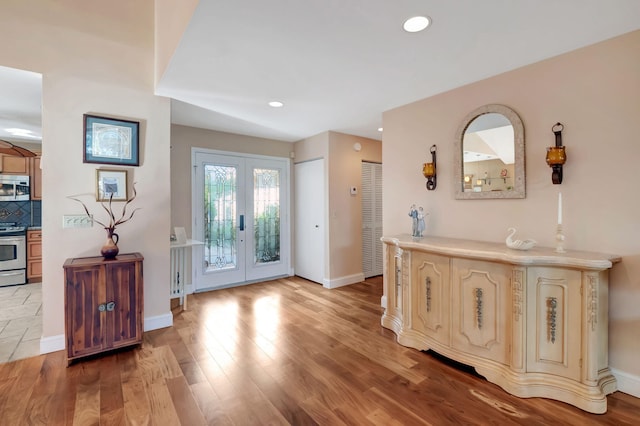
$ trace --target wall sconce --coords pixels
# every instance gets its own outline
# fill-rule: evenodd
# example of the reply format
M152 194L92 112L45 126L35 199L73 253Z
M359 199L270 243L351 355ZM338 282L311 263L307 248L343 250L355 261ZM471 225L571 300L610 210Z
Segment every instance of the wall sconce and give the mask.
M437 182L436 169L436 145L434 144L430 149L432 157L432 163L423 163L423 174L427 180L426 185L427 190L435 190Z
M561 133L564 127L561 123L557 122L552 128L552 131L555 135L555 147L547 147L546 162L553 169L552 174L552 180L553 184L561 184L563 177L563 165L566 161L566 155L565 148L562 144L562 135Z

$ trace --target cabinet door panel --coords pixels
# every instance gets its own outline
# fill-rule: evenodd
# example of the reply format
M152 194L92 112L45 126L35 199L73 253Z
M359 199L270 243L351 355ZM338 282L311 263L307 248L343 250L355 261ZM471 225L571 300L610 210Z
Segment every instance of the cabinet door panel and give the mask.
M511 267L501 264L455 258L453 271L454 275L452 293L452 346L463 351L507 364L509 357L509 346L507 341L510 335L509 323L508 319L511 312L510 287Z
M42 196L42 170L40 169L40 165L41 157L32 157L29 167L30 171L29 173L31 182L31 200L41 200Z
M107 311L101 311L99 306L105 298L104 286L99 283L104 282L104 270L99 267L86 267L66 271L66 302L68 353L69 358L86 355L98 352L104 347L103 323Z
M31 279L32 278L41 277L42 275L42 261L40 260L31 260L27 262L27 278Z
M2 160L2 172L10 174L21 174L26 175L29 173L28 158L16 156L6 155L2 155L1 162Z
M412 255L412 277L414 284L412 288L412 329L434 338L445 345L449 346L449 307L450 303L449 284L450 275L449 270L449 259L443 256L416 251Z
M565 269L539 267L541 268L529 268L528 275L528 313L527 334L528 338L527 347L527 370L533 372L546 372L559 375L580 381L581 324L580 320L581 304L580 288L581 284L581 272Z
M142 319L141 282L138 278L140 271L140 263L131 262L107 265L107 310L108 329L107 338L109 347L117 347L129 345L139 340L142 334Z
M386 255L388 272L387 281L388 279L387 296L387 310L390 315L401 317L402 311L402 273L403 275L402 261L403 251L392 246L386 245Z

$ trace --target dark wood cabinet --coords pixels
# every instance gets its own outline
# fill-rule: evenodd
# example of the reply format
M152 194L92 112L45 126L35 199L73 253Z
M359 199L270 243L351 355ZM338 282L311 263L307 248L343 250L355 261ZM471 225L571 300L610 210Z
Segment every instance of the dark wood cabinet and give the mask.
M71 258L64 263L65 276L65 322L67 353L68 361L114 349L141 343L143 334L143 257L140 253L120 254L114 260L106 260L102 257Z

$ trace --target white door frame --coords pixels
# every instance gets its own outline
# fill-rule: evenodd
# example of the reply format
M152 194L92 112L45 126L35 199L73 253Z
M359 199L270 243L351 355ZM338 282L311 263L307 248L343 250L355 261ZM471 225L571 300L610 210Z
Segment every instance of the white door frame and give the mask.
M200 154L226 157L232 160L236 159L250 165L257 161L274 162L282 165L282 174L280 208L281 219L280 234L281 239L280 254L280 260L284 267L284 273L272 276L258 277L253 274L249 274L241 281L212 286L198 283L198 278L203 275L203 264L200 250L194 250L192 258L193 284L194 291L199 291L236 286L271 278L292 274L291 251L291 205L290 201L291 185L290 181L291 159L284 157L278 157L241 153L193 147L191 151L191 164L192 168L191 181L191 202L192 238L196 240L203 238L200 231L202 230L201 215L196 214L198 203L202 204L201 195L201 189L198 183L198 165L195 158ZM247 182L245 187L249 188L251 184ZM268 267L263 270L269 271ZM252 241L253 237L247 241ZM244 192L244 189L238 192Z

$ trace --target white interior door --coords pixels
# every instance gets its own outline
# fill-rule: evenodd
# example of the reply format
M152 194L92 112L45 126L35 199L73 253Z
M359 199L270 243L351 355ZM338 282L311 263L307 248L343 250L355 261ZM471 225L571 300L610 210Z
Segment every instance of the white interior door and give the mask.
M290 265L288 182L289 159L224 154L209 150L193 150L194 175L193 212L194 238L204 242L203 248L197 252L202 254L193 258L195 272L195 290L213 289L271 278L288 274Z
M299 163L294 165L295 183L295 237L294 241L295 253L295 271L296 275L324 285L325 249L326 234L324 160L317 160Z

